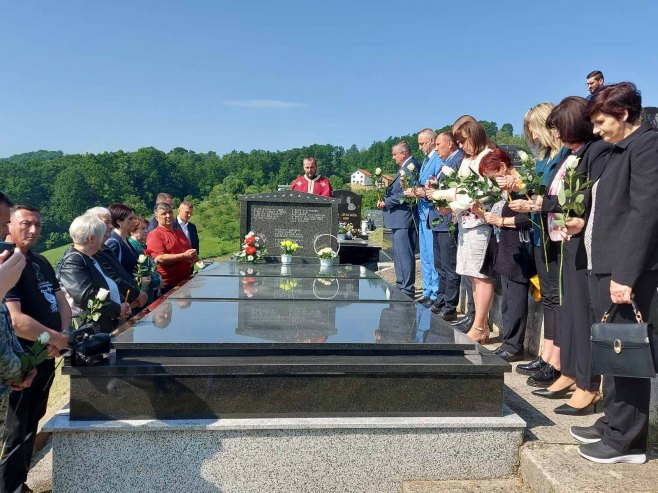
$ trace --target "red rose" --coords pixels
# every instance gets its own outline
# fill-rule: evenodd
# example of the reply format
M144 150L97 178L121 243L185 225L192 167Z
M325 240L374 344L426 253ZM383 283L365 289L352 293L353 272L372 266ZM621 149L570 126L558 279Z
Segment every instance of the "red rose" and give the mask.
M256 241L256 240L255 236L249 236L245 238L245 244L249 245L253 245Z
M143 253L145 254L143 255L151 256L152 251L149 249L145 249Z
M256 253L257 250L256 247L252 246L247 246L245 249L245 253L248 255L252 255Z
M256 282L256 278L254 277L247 277L243 278L243 284L247 284L254 283Z

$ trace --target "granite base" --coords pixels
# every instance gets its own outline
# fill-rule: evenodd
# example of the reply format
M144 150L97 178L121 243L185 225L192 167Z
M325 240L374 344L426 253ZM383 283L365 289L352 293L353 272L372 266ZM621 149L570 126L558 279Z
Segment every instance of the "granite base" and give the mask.
M212 420L71 421L67 413L56 415L43 429L53 433L53 492L182 492L305 492L399 492L405 480L477 479L506 477L515 474L525 421L507 409L504 416L480 418L296 418Z

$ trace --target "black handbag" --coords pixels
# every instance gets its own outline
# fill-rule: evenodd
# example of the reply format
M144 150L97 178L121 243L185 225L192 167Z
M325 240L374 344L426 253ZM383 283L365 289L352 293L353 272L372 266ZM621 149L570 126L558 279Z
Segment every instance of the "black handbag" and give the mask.
M600 375L609 375L639 378L654 378L656 373L652 348L653 328L650 323L645 323L634 301L632 301L632 307L636 317L637 323L607 323L608 318L612 315L617 308L617 304L613 304L604 314L600 323L593 323L591 331L592 373Z

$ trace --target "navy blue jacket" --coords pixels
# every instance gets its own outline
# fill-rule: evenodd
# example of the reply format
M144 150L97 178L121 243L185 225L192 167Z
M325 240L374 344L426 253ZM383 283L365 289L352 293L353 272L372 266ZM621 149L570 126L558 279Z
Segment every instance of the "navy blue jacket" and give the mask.
M401 203L400 200L403 196L403 188L400 182L399 170L394 179L387 189L384 201L385 205L383 211L384 223L385 227L392 229L405 229L416 228L417 221L416 220L417 212L415 206L410 206L405 203ZM419 163L412 157L403 164L400 169L404 168L407 177L413 176L417 176L420 169ZM414 164L415 170L413 173L407 168L410 164ZM410 180L409 184L416 184Z

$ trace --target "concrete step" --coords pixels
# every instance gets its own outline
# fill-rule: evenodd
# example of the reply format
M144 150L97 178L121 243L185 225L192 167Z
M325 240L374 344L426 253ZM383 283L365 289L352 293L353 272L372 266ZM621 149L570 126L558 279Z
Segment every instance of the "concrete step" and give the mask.
M408 481L403 483L402 493L534 493L525 486L519 478L509 478L507 479L475 480L429 481Z

